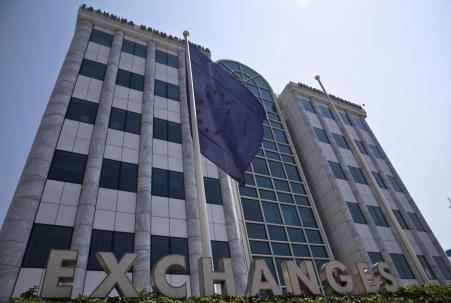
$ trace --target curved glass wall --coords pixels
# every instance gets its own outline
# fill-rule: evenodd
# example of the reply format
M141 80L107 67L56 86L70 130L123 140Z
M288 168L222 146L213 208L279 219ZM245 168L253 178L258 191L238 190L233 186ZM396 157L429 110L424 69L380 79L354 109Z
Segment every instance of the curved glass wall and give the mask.
M319 227L316 212L313 208L311 195L302 178L303 174L300 165L293 152L284 123L280 117L274 94L268 82L259 74L247 66L235 61L220 60L219 65L234 76L250 90L264 106L267 114L267 119L264 123L264 140L255 158L246 173L246 185L239 188L240 197L245 221L249 247L252 258L264 258L281 285L285 285L281 271L281 261L289 259L298 262L302 260L313 260L317 268L329 260L329 254L325 244L325 234Z

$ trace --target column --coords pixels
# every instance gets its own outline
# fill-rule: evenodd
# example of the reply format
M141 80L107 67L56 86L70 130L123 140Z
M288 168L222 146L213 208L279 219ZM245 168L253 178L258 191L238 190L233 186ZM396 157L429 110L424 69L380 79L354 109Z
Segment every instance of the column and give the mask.
M224 213L230 253L232 261L232 267L237 295L244 295L246 287L248 274L248 265L246 261L244 248L238 222L232 189L231 179L220 169L218 169L221 192L223 203Z
M20 267L40 201L58 139L67 109L89 39L93 25L87 20L79 20L76 26L75 33L51 95L20 178L10 206L6 215L0 234L0 302L8 301L13 291Z
M83 181L75 222L72 240L71 249L78 251L78 255L74 278L74 282L72 292L72 297L76 299L83 291L91 236L94 220L98 190L108 127L115 85L119 64L122 44L124 33L118 30L114 35L113 41L109 56L108 63L98 106L98 110L94 127Z
M178 57L180 96L180 116L182 132L182 147L183 159L184 181L185 192L187 229L190 272L191 296L200 296L199 287L198 270L197 261L202 255L202 247L198 205L197 192L194 161L193 140L191 135L190 118L188 110L189 107L187 97L185 62L185 51L178 51Z
M155 61L156 46L154 41L147 42L147 50L145 68L145 77L142 107L141 132L139 149L138 176L135 223L135 236L134 251L137 255L134 265L133 280L134 287L138 289L148 289L150 286L150 269L151 210L151 200L152 196L151 192L152 176L153 117L154 99Z

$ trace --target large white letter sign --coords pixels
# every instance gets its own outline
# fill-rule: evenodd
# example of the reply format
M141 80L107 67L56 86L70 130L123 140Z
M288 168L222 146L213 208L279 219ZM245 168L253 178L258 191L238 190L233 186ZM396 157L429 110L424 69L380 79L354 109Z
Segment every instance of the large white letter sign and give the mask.
M334 293L344 295L350 293L353 289L353 283L350 275L344 275L346 268L344 264L338 261L330 261L330 262L323 264L320 270L320 277L321 281L326 288L330 291Z
M201 296L211 296L215 295L214 290L214 284L221 284L221 296L232 296L236 295L234 278L231 263L231 259L229 258L219 259L219 271L213 271L211 258L201 257L198 261L199 282L200 292Z
M252 262L249 272L247 288L246 291L245 296L248 297L259 295L260 291L264 291L274 296L281 295L281 290L266 263L264 259L257 259Z
M304 261L300 262L298 267L294 261L290 260L288 261L283 261L281 264L283 274L285 283L287 288L287 292L294 295L301 295L302 293L318 295L321 295L319 284L317 279L312 261Z
M101 266L107 274L106 278L101 282L90 296L93 297L106 297L110 292L115 287L121 297L137 297L138 293L133 286L126 273L132 265L137 255L132 253L128 253L124 255L119 263L113 253L109 252L97 252L96 257Z
M52 249L50 252L47 268L45 275L41 292L41 296L47 298L69 298L72 290L72 286L59 286L59 282L73 282L75 267L77 256L77 251L67 250L56 250Z
M187 296L187 289L186 282L182 285L178 287L175 287L169 284L166 278L166 273L170 267L181 271L185 271L185 257L181 255L167 255L159 260L155 266L151 273L151 285L154 291L155 291L171 298L183 298Z

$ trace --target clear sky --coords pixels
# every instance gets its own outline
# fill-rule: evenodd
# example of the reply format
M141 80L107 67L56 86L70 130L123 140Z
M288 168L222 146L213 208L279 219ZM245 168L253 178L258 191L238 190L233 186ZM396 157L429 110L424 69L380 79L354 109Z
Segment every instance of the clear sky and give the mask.
M192 41L210 48L213 60L230 59L245 63L263 75L278 94L289 81L299 82L318 87L313 77L319 73L329 92L356 103L364 103L370 125L444 249L451 248L451 208L447 199L451 194L451 0L373 0L338 1L334 0L265 0L183 1L85 1L84 3L179 37L186 28L190 31ZM73 34L79 1L4 1L0 2L0 208L0 223L4 218L44 110Z

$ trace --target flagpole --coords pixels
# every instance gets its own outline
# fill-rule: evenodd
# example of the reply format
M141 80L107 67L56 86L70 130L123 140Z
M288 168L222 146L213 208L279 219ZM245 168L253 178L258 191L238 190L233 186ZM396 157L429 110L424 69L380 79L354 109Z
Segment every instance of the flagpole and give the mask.
M200 148L199 137L195 99L192 75L191 61L190 56L188 36L189 36L189 32L184 30L183 35L185 38L185 49L186 65L188 77L189 102L191 123L194 151L195 172L196 180L200 222L203 257L207 257L212 258L212 253L211 249L208 216L204 186L203 172L202 169Z
M366 161L362 155L358 150L357 146L354 140L349 140L350 145L351 149L358 159L367 175L371 184L375 190L380 199L381 203L383 207L387 213L397 233L400 238L401 242L412 260L421 278L425 282L429 282L429 279L414 250L409 241L409 240L403 231L390 206L384 194L378 185L373 175L369 166ZM333 113L337 118L340 116L336 107L334 103L331 99L325 88L322 83L318 74L315 78L318 82L323 91L326 96ZM345 134L348 138L352 138L350 133L346 126L343 125L343 129Z

